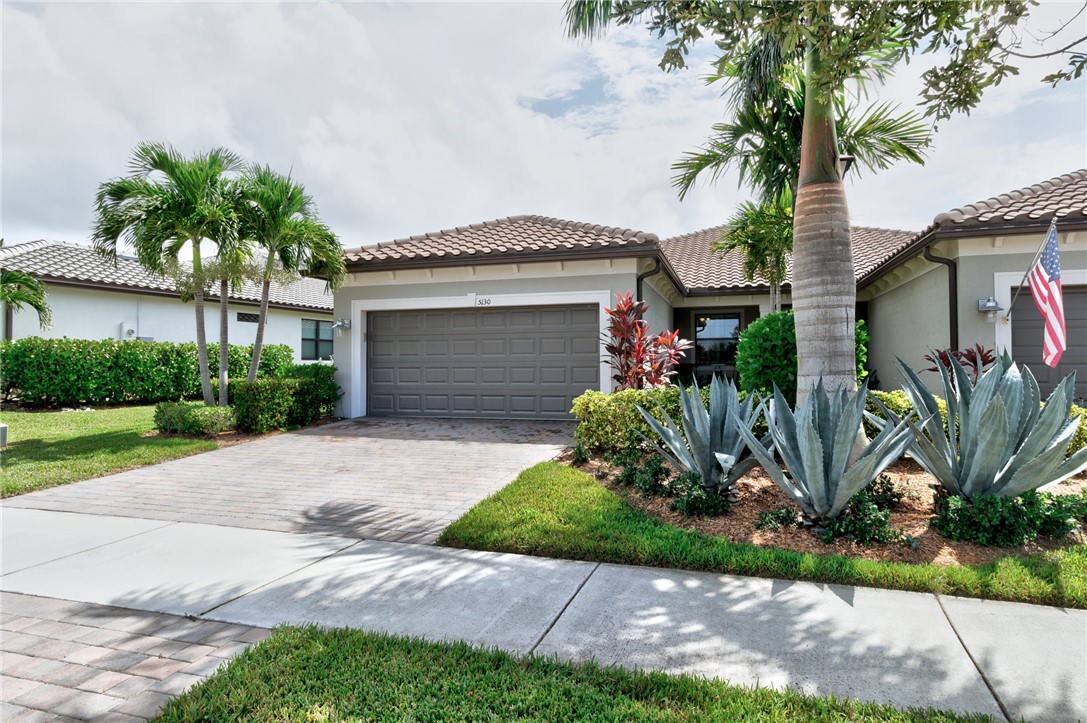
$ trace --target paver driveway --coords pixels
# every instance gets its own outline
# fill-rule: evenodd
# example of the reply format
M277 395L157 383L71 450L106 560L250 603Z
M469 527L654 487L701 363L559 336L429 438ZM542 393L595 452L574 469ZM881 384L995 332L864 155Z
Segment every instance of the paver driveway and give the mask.
M424 543L434 542L441 530L480 500L509 482L524 468L553 457L572 442L573 423L559 422L464 420L368 419L354 420L272 437L153 466L4 500L5 506L201 523L290 532L305 532L379 540Z

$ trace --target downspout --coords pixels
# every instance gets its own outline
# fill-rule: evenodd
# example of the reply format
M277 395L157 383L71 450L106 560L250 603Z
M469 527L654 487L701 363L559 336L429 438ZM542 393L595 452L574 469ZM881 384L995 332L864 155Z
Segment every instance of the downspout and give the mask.
M958 295L957 268L953 260L946 258L935 256L931 253L931 246L936 242L934 241L923 247L923 257L928 261L945 265L948 271L948 292L950 347L953 351L959 349L959 318L957 301Z
M659 257L654 258L654 266L645 272L636 276L636 301L643 301L643 281L647 278L659 274L662 268L661 262Z

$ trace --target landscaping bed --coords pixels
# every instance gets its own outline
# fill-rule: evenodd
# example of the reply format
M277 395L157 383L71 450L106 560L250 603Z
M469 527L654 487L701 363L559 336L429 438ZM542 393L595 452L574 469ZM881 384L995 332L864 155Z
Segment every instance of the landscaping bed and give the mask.
M829 546L817 541L810 531L794 531L809 549L804 551L741 539L737 541L696 528L697 520L682 526L636 506L586 472L555 462L546 462L525 470L515 481L473 508L444 531L437 544L454 547L613 563L684 569L781 579L857 585L1087 609L1087 544L1074 544L1054 549L994 551L994 560L972 564L923 562L915 563L850 554L853 543L839 540ZM730 514L740 515L743 503L735 505ZM753 524L743 534L754 538Z
M215 675L167 704L158 721L335 721L339 720L430 721L530 720L537 721L722 721L745 720L776 721L989 721L988 716L952 714L925 709L902 711L876 704L761 688L751 689L715 680L626 670L589 663L571 664L537 656L517 657L498 651L477 649L463 643L437 643L348 629L324 630L314 627L279 627L271 637L241 654Z
M806 553L846 555L860 559L943 565L970 565L992 562L1011 555L1030 555L1083 545L1087 540L1081 532L1059 538L1041 536L1018 547L981 546L970 542L948 540L929 524L936 513L936 480L911 460L903 459L887 470L886 474L903 497L891 510L889 526L902 531L908 541L857 543L842 537L824 543L809 530L793 526L782 526L777 529L758 529L759 514L790 506L790 501L766 473L758 467L741 478L736 486L739 499L726 514L715 516L686 516L672 509L673 496L646 496L634 489L617 483L618 468L597 457L581 465L574 464L568 451L559 461L593 476L633 507L670 525L761 547L772 547ZM1079 493L1087 484L1087 475L1081 475L1048 491L1055 494Z

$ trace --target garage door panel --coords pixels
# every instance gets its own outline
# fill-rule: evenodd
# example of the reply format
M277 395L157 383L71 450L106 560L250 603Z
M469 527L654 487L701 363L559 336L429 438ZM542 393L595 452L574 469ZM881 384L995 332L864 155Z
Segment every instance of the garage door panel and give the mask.
M573 398L587 389L599 388L599 311L594 305L563 307L375 312L368 315L368 413L378 415L568 418Z

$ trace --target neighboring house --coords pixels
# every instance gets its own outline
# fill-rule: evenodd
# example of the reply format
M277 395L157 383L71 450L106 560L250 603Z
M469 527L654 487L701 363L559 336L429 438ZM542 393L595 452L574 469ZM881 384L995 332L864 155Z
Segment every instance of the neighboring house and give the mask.
M736 340L741 329L771 308L768 285L744 281L739 255L720 256L710 249L723 226L662 240L650 233L536 216L517 216L345 251L349 279L335 295L335 316L350 323L334 341L344 416L385 415L452 417L567 418L572 399L587 389L611 390L611 373L601 337L607 320L603 312L619 292L633 291L650 305L647 320L654 330L677 328L697 346L688 356L686 371L731 373ZM1070 341L1066 367L1077 368L1086 382L1080 305L1087 296L1087 170L942 215L923 233L854 227L852 234L858 289L858 318L866 318L872 337L869 362L886 389L898 386L893 357L900 356L917 369L929 348L981 344L1011 349L1019 361L1028 363L1048 390L1056 377L1040 364L1040 334L1028 291L1018 302L1011 323L989 325L976 303L993 295L1005 308L1054 214L1060 221ZM952 340L946 266L924 258L948 255L958 270L955 299L959 334ZM789 282L785 282L783 302L789 304Z
M122 256L114 264L86 246L50 241L37 241L0 248L0 266L30 273L45 282L53 315L52 328L41 330L35 312L4 309L0 315L4 340L28 337L102 339L195 342L195 318L192 304L182 302L173 282L147 272L134 258ZM304 278L293 284L272 284L264 344L286 344L294 350L296 362L330 358L332 351L332 297L322 280ZM260 287L248 282L229 298L229 336L232 344L253 344L259 311ZM219 306L217 293L206 296L205 319L209 344L219 344Z

